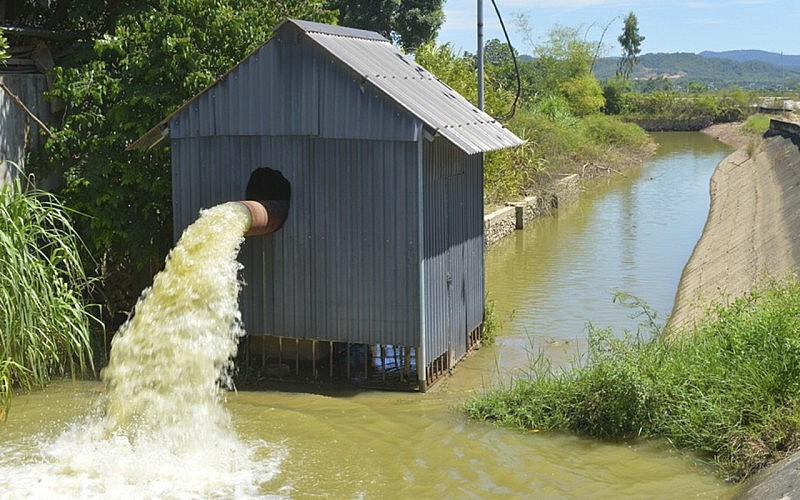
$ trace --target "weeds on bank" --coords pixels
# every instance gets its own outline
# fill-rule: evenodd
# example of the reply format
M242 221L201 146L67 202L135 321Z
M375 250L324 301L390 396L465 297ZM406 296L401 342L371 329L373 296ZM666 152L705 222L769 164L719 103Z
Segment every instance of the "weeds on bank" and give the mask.
M765 133L769 128L771 118L769 115L761 114L753 114L747 118L747 119L742 125L742 129L746 132L750 134L759 136Z
M89 282L83 269L79 251L81 243L64 208L54 196L39 190L29 189L19 179L0 187L0 421L5 418L14 387L26 389L45 385L54 374L81 374L92 367L91 341L89 325L94 319L84 306L82 294Z
M587 165L600 166L620 172L652 150L652 140L645 131L633 124L623 122L615 117L598 114L581 117L573 117L566 108L561 109L556 101L549 106L520 110L508 124L509 129L526 141L523 146L491 152L486 155L484 184L485 204L500 203L535 193L541 187L539 183L548 181L552 175L560 174L583 173Z
M472 418L523 429L568 431L602 439L628 439L636 437L666 439L678 448L692 450L716 465L723 476L732 480L740 480L800 447L800 281L791 279L769 282L727 305L715 305L710 312L710 319L690 335L664 337L648 316L649 327L635 333L627 332L620 338L608 329L590 328L589 350L584 360L565 371L555 372L543 355L534 359L528 376L514 381L511 386L489 391L465 403L464 410Z
M496 341L497 335L502 326L501 322L496 313L496 301L489 297L488 292L486 295L485 304L483 326L482 338L481 340L484 345L493 345Z

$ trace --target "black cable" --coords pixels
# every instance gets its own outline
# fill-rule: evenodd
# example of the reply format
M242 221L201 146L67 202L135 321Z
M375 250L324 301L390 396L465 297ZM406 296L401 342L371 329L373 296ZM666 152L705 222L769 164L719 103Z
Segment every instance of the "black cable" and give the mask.
M498 118L502 120L507 120L513 117L515 113L518 100L521 93L521 79L516 54L511 44L510 39L501 15L496 3L495 0L492 0L493 6L505 36L515 69L517 84L516 94L509 114Z

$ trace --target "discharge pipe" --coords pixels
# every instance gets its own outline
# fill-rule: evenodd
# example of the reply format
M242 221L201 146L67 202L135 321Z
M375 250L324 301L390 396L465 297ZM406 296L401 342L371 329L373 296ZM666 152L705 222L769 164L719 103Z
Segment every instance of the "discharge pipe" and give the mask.
M280 171L265 166L252 171L245 191L245 200L239 202L248 211L250 218L250 224L245 236L262 236L280 230L287 218L290 206L291 192L291 186L289 182Z
M252 200L238 201L249 214L250 219L250 223L244 237L261 236L277 231L283 226L288 214L289 204L288 200L264 200L260 201Z

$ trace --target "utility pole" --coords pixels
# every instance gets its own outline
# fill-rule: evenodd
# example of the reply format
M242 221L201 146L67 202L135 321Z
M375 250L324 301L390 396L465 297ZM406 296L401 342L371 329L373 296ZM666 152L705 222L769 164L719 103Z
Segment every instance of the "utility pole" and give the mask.
M477 0L477 77L478 107L480 110L484 110L484 54L483 31L484 27L483 10L483 0Z

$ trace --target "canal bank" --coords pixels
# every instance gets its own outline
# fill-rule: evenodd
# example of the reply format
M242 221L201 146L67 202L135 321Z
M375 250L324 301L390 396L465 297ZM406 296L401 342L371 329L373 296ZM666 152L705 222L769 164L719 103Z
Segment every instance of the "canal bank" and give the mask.
M800 126L781 121L773 120L763 139L751 142L735 151L718 165L710 181L710 209L703 232L683 271L676 295L674 308L668 326L671 331L677 332L691 328L702 316L706 305L725 296L734 298L740 296L766 277L781 277L800 269L800 191Z
M501 240L517 230L524 229L529 222L544 215L549 215L560 206L568 205L576 201L581 189L581 181L578 174L570 174L555 179L552 183L545 187L539 195L529 196L519 201L509 202L503 207L492 211L484 215L484 245L488 246Z
M773 119L762 141L751 142L732 135L742 146L719 164L710 182L711 207L703 232L682 274L669 327L673 333L688 329L704 315L703 305L726 296L732 298L740 296L766 277L780 277L799 272L800 266L800 147L800 126L792 122ZM737 496L746 499L776 499L792 498L800 494L800 453L795 452L745 482L741 487ZM718 129L707 132L723 140L722 136L731 130Z

